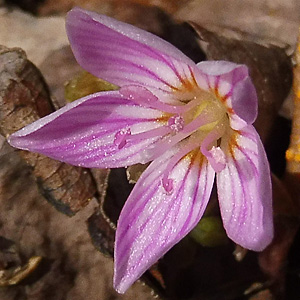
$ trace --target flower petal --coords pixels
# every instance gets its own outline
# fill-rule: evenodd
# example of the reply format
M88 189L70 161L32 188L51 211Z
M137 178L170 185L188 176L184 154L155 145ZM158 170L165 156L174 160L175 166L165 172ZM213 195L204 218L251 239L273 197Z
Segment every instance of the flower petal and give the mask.
M10 136L8 140L12 146L22 149L40 153L55 159L79 166L104 168L125 166L151 160L143 156L144 150L149 146L153 147L154 143L159 140L171 130L163 124L168 122L164 120L163 113L154 109L142 107L123 97L116 91L112 91L93 94L75 101L55 112L33 123Z
M115 258L115 269L114 282L115 288L119 293L124 293L132 283L136 280L154 263L189 232L200 220L209 199L214 179L214 171L199 150L199 148L182 157L180 148L174 147L150 165L142 175L135 186L122 211L118 223L116 235ZM170 169L170 161L172 166Z
M179 50L167 42L152 34L132 26L103 15L99 15L93 12L86 11L78 8L74 8L68 14L66 22L67 32L73 52L79 64L85 69L94 75L104 79L119 86L136 84L159 90L171 91L181 86L186 77L191 78L192 76L189 68L196 68L195 64Z
M202 79L198 77L197 80L200 86L204 84L204 89L208 83L208 88L217 95L227 108L228 114L230 118L230 123L232 128L238 130L253 123L257 116L257 108L258 102L255 88L249 76L248 68L244 65L239 65L231 62L223 61L205 61L197 64L197 66L206 76L206 82Z
M234 242L250 250L259 251L263 250L271 241L273 237L272 198L271 183L271 179L268 161L263 146L257 133L253 126L249 125L239 132L233 131L233 134L221 142L221 147L227 157L227 163L225 169L217 174L217 182L219 202L224 225L228 235Z

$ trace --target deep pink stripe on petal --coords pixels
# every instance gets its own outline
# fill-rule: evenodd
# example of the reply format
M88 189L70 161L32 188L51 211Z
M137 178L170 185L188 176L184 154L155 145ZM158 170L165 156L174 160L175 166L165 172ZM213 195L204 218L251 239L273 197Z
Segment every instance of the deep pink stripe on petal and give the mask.
M155 143L163 137L162 134L168 134L168 130L160 129L165 124L157 122L157 118L162 117L162 113L153 109L140 106L120 95L116 90L115 92L103 92L91 95L75 101L59 110L41 119L13 134L8 139L9 143L15 147L22 149L40 153L55 159L75 165L87 167L97 167L102 168L119 167L151 160L150 156L144 155L143 151L150 146L155 148ZM116 142L116 137L121 130L126 130L126 128L130 129L132 133L132 139L129 135L128 141L124 140L123 145L119 146Z
M120 22L105 16L98 15L94 13L75 8L68 14L66 23L67 31L71 46L75 56L80 65L85 69L96 76L118 85L131 84L135 81L135 84L140 84L144 86L149 86L168 91L172 88L180 85L182 78L185 78L185 68L195 68L195 64L187 57L172 45L156 36L127 24ZM114 71L119 70L119 75Z
M224 225L228 236L236 243L250 250L261 251L270 243L273 237L272 193L270 172L267 158L263 146L257 133L252 125L250 125L237 132L232 131L232 136L227 139L222 140L221 145L222 149L227 153L227 164L224 170L217 174L217 182L219 202ZM251 140L255 137L255 143Z
M178 148L174 148L155 160L142 175L134 188L121 213L117 229L116 237L115 260L115 274L114 283L117 290L122 293L136 280L160 257L192 229L196 225L203 213L210 195L214 176L214 172L212 168L207 165L207 161L198 150L192 151L189 155L184 157L173 163L173 167L168 171L167 175L174 183L174 188L170 193L165 189L162 182L165 175L165 170L170 161L170 157L179 154L182 146L178 146Z
M253 123L257 116L258 102L255 88L250 78L247 66L241 65L226 61L204 61L197 64L198 69L202 72L202 77L198 76L199 85L201 86L200 82L205 77L212 92L216 94L227 108L231 127L236 130L242 129L244 127ZM226 85L227 89L223 90Z
M106 16L97 14L93 12L83 10L79 8L74 8L68 13L67 20L67 27L72 23L80 29L84 23L90 25L90 22L92 22L96 25L93 27L89 26L98 36L99 32L106 32L103 27L109 28L115 33L115 37L121 35L128 38L129 40L137 42L139 46L142 44L155 49L160 52L170 55L175 58L185 62L191 62L191 60L183 54L176 48L167 42L156 36L148 32L146 32L133 26L116 20ZM128 39L123 39L126 41Z

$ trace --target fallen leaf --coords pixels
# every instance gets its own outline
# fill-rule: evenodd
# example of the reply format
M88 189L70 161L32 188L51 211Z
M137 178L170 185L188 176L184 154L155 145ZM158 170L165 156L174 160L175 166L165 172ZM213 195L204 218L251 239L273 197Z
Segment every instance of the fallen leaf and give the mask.
M54 111L47 85L38 69L27 59L25 53L20 49L10 49L3 47L0 50L0 63L1 67L0 74L0 131L3 136L6 136L42 117ZM96 189L92 178L88 170L68 165L51 159L45 156L25 151L18 151L19 155L24 159L32 169L32 172L36 179L40 191L43 196L59 210L70 216L74 214L82 208L87 205L94 195Z
M0 270L0 287L15 285L19 283L27 277L36 269L40 262L42 258L42 257L38 256L34 256L30 258L29 258L28 262L23 266L16 266L16 267L5 270Z

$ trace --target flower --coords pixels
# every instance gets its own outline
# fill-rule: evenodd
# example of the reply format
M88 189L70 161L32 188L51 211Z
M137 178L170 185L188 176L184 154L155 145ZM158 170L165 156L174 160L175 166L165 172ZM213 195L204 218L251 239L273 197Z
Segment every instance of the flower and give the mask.
M252 125L257 115L257 97L246 66L223 61L207 61L196 64L169 43L149 33L105 16L75 8L67 16L67 32L73 52L79 64L90 73L119 86L119 90L92 94L73 102L11 135L8 140L11 146L44 154L55 159L79 166L91 168L114 168L153 161L140 177L121 212L116 233L114 286L121 294L154 263L196 226L203 214L210 196L215 176L223 225L228 235L235 243L252 250L261 251L269 244L273 236L271 179L267 158L258 134Z

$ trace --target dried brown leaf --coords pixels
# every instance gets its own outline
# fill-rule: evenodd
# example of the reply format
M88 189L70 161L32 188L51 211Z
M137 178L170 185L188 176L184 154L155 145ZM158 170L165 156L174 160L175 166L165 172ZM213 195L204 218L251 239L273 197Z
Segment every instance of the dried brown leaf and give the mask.
M27 277L36 269L40 262L42 258L43 257L37 256L32 256L24 266L16 266L16 267L5 270L0 270L0 287L15 285L19 283Z
M88 225L89 233L92 239L92 241L94 245L99 251L105 255L112 257L113 257L114 249L114 241L115 229L114 229L110 226L109 222L100 211L96 211L88 220Z
M38 266L42 259L42 257L38 256L34 256L30 257L26 263L22 263L21 256L18 249L16 244L12 241L0 236L0 287L15 285L19 283L30 275Z
M42 117L54 111L47 86L40 72L31 62L27 60L25 53L20 49L9 49L1 46L0 53L0 63L1 67L0 74L0 131L2 135L6 136ZM85 206L86 206L94 194L96 189L92 178L90 174L87 170L56 161L38 154L32 153L25 151L18 151L19 155L24 159L32 169L40 190L44 197L58 209L68 215L72 215Z

